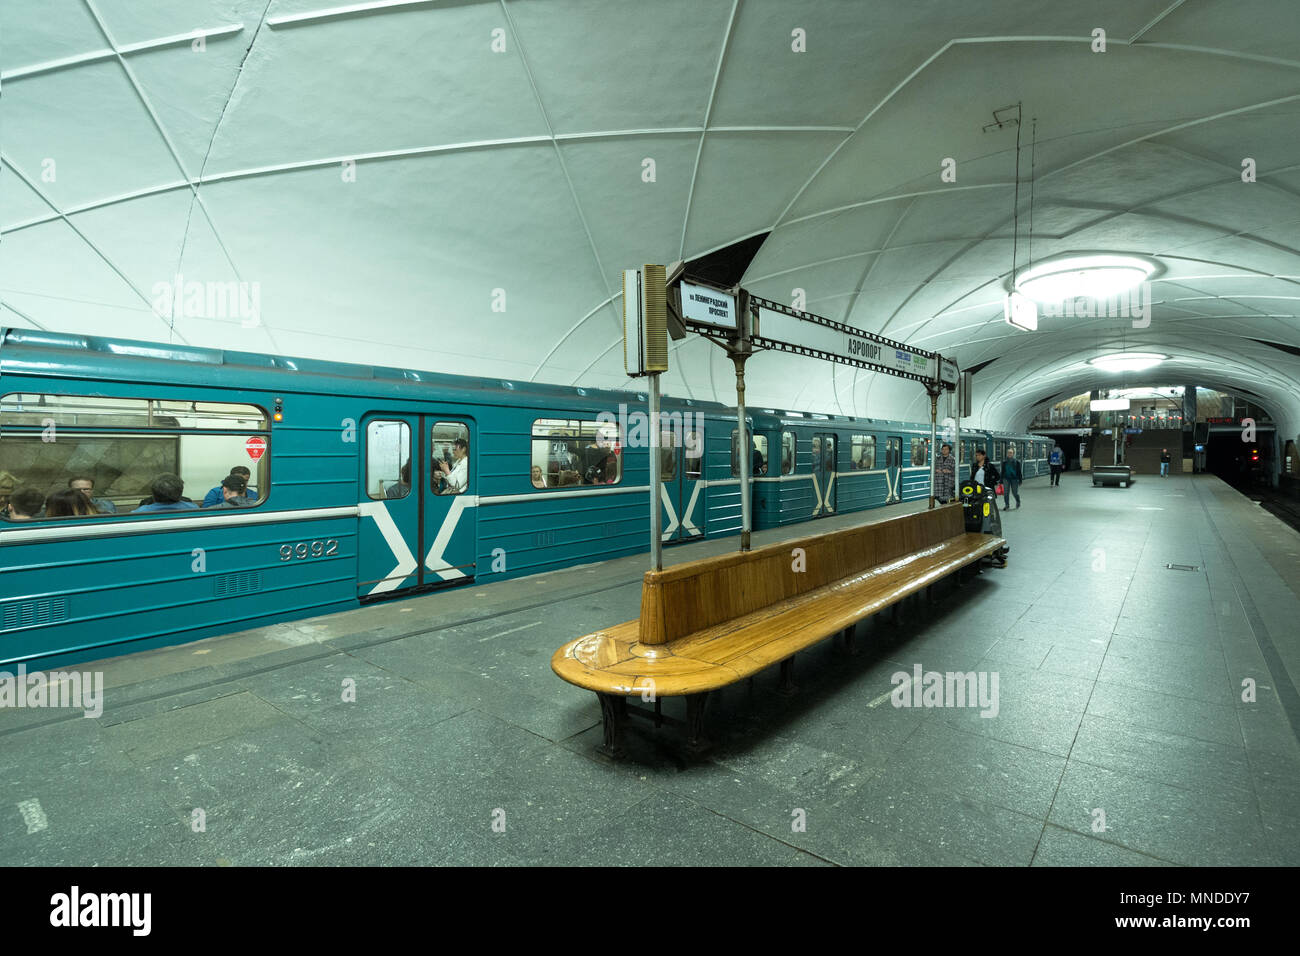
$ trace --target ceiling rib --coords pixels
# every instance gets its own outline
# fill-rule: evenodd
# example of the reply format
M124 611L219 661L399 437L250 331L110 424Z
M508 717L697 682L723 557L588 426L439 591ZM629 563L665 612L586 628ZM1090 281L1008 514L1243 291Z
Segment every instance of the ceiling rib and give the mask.
M720 47L705 112L703 127L700 133L687 196L677 260L686 260L685 244L689 223L695 187L698 176L700 161L711 118L718 85L739 6L740 0L734 0Z

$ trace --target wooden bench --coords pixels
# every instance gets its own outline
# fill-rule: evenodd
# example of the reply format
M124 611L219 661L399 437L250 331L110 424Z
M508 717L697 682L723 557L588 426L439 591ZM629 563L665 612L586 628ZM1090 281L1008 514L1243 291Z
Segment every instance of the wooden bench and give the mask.
M653 717L657 725L665 721L659 706L663 697L685 696L687 705L687 733L693 747L701 742L704 704L708 693L750 677L774 663L781 663L783 684L789 688L793 654L842 631L850 640L854 624L997 552L1007 544L1004 539L965 531L961 505L956 503L914 514L690 562L644 575L640 618L583 636L561 647L552 658L552 668L563 680L596 693L603 711L605 752L617 757L632 695L655 703L653 715L633 706L631 712Z

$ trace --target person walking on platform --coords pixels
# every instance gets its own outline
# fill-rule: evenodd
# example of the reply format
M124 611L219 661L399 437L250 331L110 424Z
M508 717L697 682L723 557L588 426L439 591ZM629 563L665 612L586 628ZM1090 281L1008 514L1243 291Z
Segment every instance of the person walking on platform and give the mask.
M1013 494L1016 501L1016 509L1022 505L1018 489L1021 483L1023 475L1021 462L1017 459L1014 445L1008 444L1005 458L1001 466L1001 472L1004 489L1004 508L1010 510L1010 500Z
M1049 462L1051 477L1050 486L1059 486L1059 481L1063 466L1064 459L1063 452L1059 445L1055 443L1049 457Z
M1169 466L1171 461L1171 457L1167 448L1163 448L1160 458L1160 474L1162 478L1168 476Z
M940 453L934 461L935 481L934 496L938 504L946 504L955 497L955 473L956 463L951 453L951 445L944 443L940 449Z

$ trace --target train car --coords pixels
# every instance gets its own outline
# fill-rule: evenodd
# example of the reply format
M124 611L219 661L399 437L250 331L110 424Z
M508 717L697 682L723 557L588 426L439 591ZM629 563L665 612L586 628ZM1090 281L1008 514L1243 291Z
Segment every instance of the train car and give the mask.
M535 384L24 330L0 330L0 500L0 666L53 667L353 608L365 602L520 576L642 552L648 535L649 453L644 393ZM660 535L669 544L738 533L741 527L740 453L751 454L755 530L929 495L928 425L768 411L752 413L746 442L738 434L734 408L664 397L662 425ZM72 484L88 489L96 513L64 513ZM235 464L249 470L247 501L220 486ZM985 443L979 432L963 432L963 443Z
M1041 439L1031 435L1000 432L989 432L988 437L989 446L988 452L993 461L999 465L1006 457L1008 448L1014 446L1017 456L1021 461L1025 480L1048 473L1047 456L1050 444Z
M0 335L0 470L16 477L0 525L0 665L56 666L351 608L365 601L532 573L644 551L647 537L648 451L619 441L619 412L645 403L638 393L540 385L10 329ZM740 527L738 481L728 485L727 433L723 406L665 402L696 433L670 451L680 465L663 489L668 532L733 533ZM57 516L39 508L78 478L90 485L100 514ZM238 463L250 468L249 507L225 508L219 482ZM719 480L696 495L693 471ZM217 507L198 507L215 492Z

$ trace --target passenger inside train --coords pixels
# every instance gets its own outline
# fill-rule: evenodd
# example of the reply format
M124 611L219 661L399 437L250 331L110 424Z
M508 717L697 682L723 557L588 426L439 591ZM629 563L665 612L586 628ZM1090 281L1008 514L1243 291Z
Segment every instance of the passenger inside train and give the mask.
M226 509L248 507L253 503L247 493L246 478L233 472L224 479L219 487L222 494L222 500L215 504L203 506L207 508L222 508Z
M242 465L235 465L229 471L228 475L241 477L245 484L244 496L251 502L256 501L258 496L256 490L247 485L252 480L250 469ZM222 504L227 498L223 495L224 480L207 492L201 506L206 508Z
M45 507L45 516L50 518L97 515L102 513L83 491L70 488L52 494L48 497Z
M95 507L96 513L105 514L112 514L117 512L116 505L109 498L96 497L94 493L95 479L87 475L80 475L69 479L68 488L83 492Z
M184 484L181 478L174 474L163 474L155 478L151 485L152 499L136 508L134 513L153 513L189 510L198 510L199 506L183 495Z

